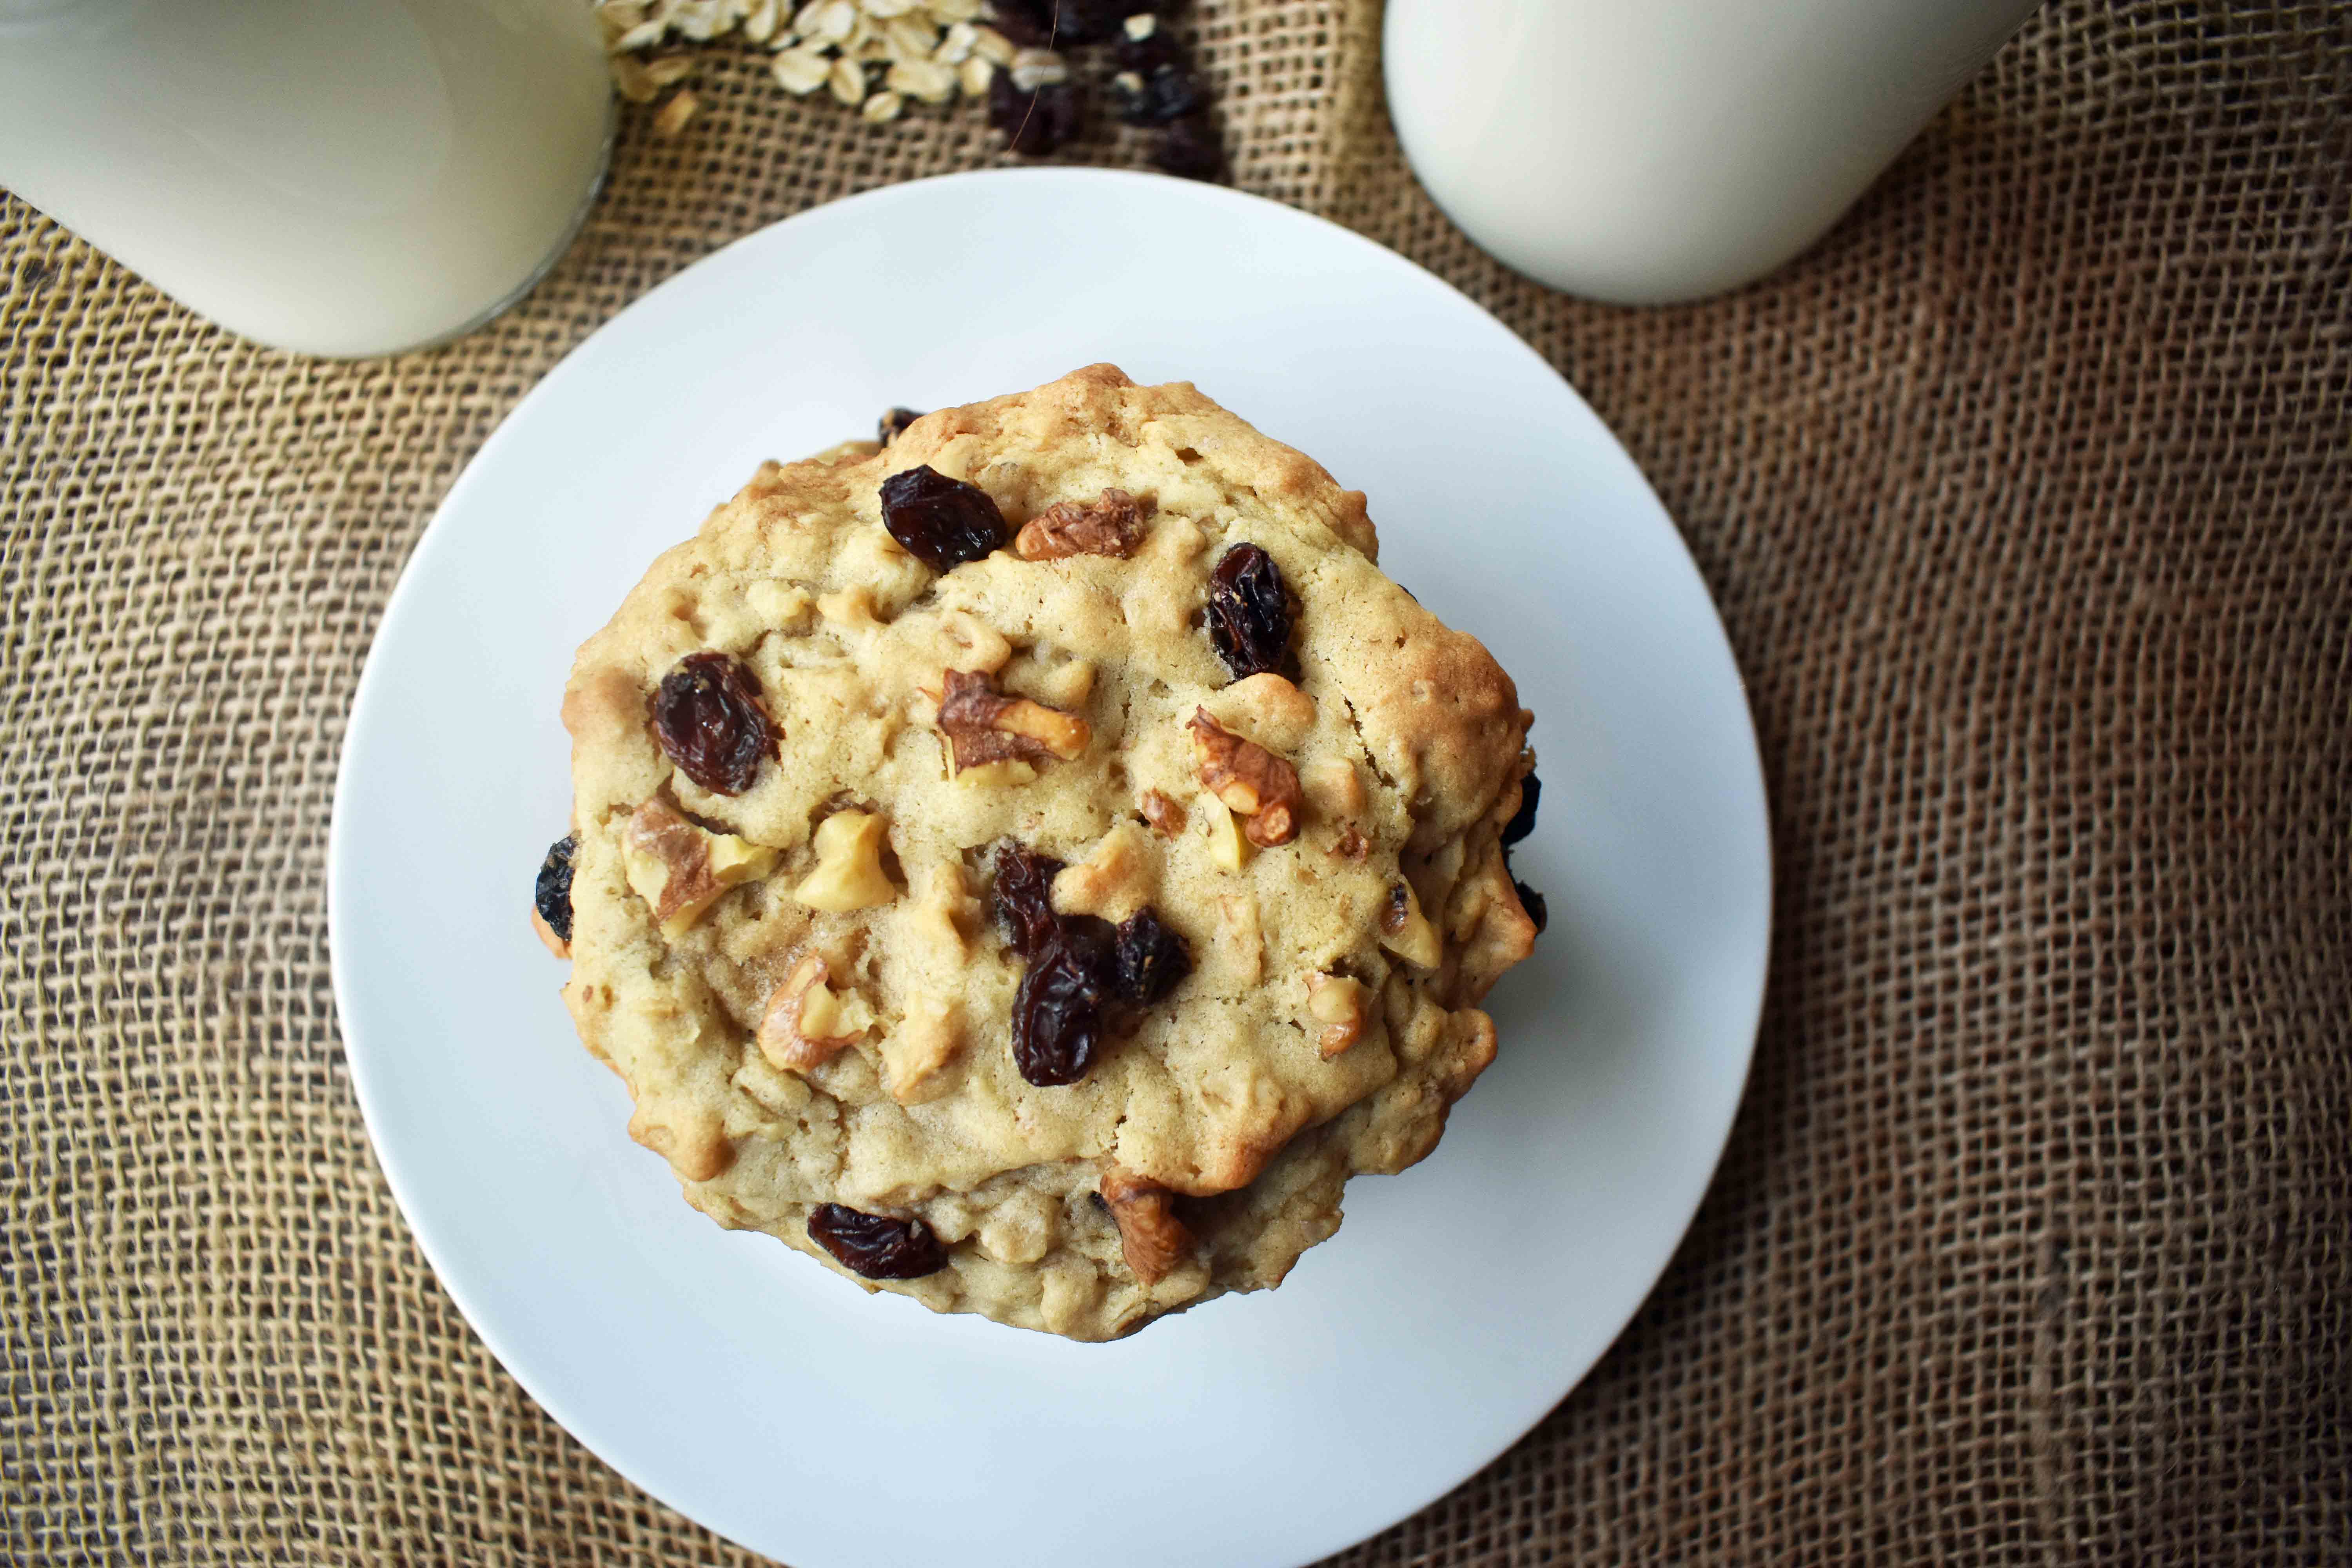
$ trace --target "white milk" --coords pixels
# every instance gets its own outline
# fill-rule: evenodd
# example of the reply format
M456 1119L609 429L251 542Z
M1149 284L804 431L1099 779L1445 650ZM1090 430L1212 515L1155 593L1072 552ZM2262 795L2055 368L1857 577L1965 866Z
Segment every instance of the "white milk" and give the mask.
M0 183L205 317L264 343L320 355L366 356L429 344L478 325L527 289L567 245L601 179L611 124L610 84L593 20L583 0L0 0Z
M1698 298L1757 279L1811 245L2031 13L2038 0L1390 0L1383 46L1389 104L1409 162L1439 205L1480 245L1512 268L1559 289L1617 303L1654 303Z

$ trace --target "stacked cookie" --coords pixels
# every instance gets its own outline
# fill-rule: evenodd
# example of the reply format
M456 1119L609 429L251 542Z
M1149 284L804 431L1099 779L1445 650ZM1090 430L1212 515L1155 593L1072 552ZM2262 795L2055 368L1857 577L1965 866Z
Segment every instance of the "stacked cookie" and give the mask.
M1181 384L1144 388L1099 365L1014 397L886 422L886 438L763 470L654 568L578 657L562 710L573 740L574 831L540 880L544 933L572 963L565 996L584 1043L629 1083L635 1138L667 1158L691 1202L725 1226L761 1228L878 1289L1084 1340L1109 1339L1213 1294L1276 1285L1303 1250L1333 1232L1349 1174L1399 1170L1425 1155L1496 1046L1479 1000L1537 931L1504 860L1531 800L1527 712L1478 641L1444 627L1380 572L1362 497Z

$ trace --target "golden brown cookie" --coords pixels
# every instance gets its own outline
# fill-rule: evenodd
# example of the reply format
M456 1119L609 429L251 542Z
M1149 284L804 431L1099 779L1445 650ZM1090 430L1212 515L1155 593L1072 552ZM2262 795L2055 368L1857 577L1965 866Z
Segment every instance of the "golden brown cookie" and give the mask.
M1108 1339L1212 1294L1271 1286L1335 1226L1349 1174L1399 1170L1425 1155L1496 1046L1479 1000L1533 939L1499 845L1531 764L1514 686L1475 638L1444 627L1380 572L1363 498L1182 384L1143 388L1098 365L1024 394L921 416L883 449L864 443L761 472L653 568L579 656L564 698L575 784L568 1003L586 1046L625 1078L637 1104L630 1133L667 1158L691 1202L725 1226L761 1228L881 1289L1082 1340Z

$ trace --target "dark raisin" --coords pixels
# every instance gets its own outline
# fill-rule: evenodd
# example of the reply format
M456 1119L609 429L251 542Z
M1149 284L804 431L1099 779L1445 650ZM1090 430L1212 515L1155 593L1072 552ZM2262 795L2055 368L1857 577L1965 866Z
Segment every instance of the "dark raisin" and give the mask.
M1402 931L1411 912L1411 895L1406 884L1401 882L1391 887L1387 900L1379 918L1379 923L1383 932L1393 935Z
M1094 44L1118 35L1125 16L1148 7L1120 0L992 0L995 27L1019 46L1042 48Z
M572 932L572 912L571 895L574 871L575 837L568 836L555 842L548 850L536 874L534 895L535 907L544 921L562 942L569 942Z
M1076 138L1080 131L1080 104L1075 84L1065 80L1025 90L1014 85L1008 70L1000 68L992 76L989 90L989 124L1007 135L1009 150L1024 156L1037 157L1051 153Z
M921 413L903 407L894 406L886 412L877 422L877 441L886 447L894 442L916 420L922 416Z
M920 1218L897 1219L828 1203L814 1208L807 1222L808 1234L847 1269L871 1279L906 1279L925 1277L947 1267L947 1251L930 1227Z
M659 744L674 763L702 788L721 795L738 795L751 786L762 757L778 755L777 733L763 706L756 679L738 662L725 655L706 652L687 657L664 678L652 702L654 727Z
M901 546L936 571L944 572L985 556L1004 544L1008 531L995 501L980 488L940 474L927 466L919 466L887 477L880 486L880 499L886 529Z
M1208 603L1208 623L1212 640L1221 658L1236 679L1279 668L1286 655L1291 629L1290 611L1279 570L1270 556L1257 545L1243 543L1227 550L1213 570Z
M1218 135L1206 114L1196 114L1171 122L1152 157L1153 163L1164 172L1180 177L1213 182L1223 170L1224 155Z
M1181 45L1171 31L1156 24L1139 38L1123 31L1114 47L1113 60L1118 70L1147 75L1164 66L1189 66L1189 59Z
M1198 113L1206 104L1206 97L1197 79L1181 66L1170 63L1146 72L1122 71L1112 79L1112 98L1115 112L1124 123L1136 126L1161 125Z
M1192 962L1185 941L1162 922L1154 910L1146 906L1117 927L1118 989L1123 998L1140 1006L1158 1002L1192 971Z
M1126 16L1148 8L1124 0L1057 0L1059 35L1065 42L1078 45L1099 43L1119 37Z
M990 12L992 26L1014 44L1023 47L1046 47L1053 34L1053 0L991 0Z
M1009 841L999 846L994 859L995 881L992 895L992 911L1007 945L1018 955L1031 958L1041 949L1052 933L1056 919L1050 903L1050 885L1064 867L1061 861L1034 853Z
M1106 921L1084 916L1059 921L1041 950L1034 955L1016 992L1013 1011L1013 1048L1016 1067L1026 1082L1042 1087L1066 1085L1081 1080L1091 1066L1103 1029L1103 1004L1116 991L1118 965L1111 929Z
M1523 882L1515 881L1514 886L1525 910L1533 922L1537 932L1540 934L1548 926L1548 909L1545 898Z
M1524 840L1534 830L1541 789L1539 779L1531 772L1522 782L1522 798L1513 816L1506 825L1501 835L1501 844L1507 847Z

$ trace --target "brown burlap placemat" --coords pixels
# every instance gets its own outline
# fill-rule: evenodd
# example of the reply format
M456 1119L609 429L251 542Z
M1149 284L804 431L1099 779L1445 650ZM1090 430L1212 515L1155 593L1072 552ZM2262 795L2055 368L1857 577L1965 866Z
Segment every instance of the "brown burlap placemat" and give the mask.
M2352 1558L2352 67L2346 6L2076 0L2047 7L1819 250L1768 283L1701 307L1634 313L1578 304L1510 278L1444 222L1404 173L1380 103L1375 0L1202 0L1198 15L1244 187L1330 215L1429 265L1498 312L1581 387L1654 480L1698 555L1748 677L1775 805L1780 906L1771 996L1748 1097L1714 1192L1662 1287L1588 1383L1502 1461L1346 1563L2286 1563ZM612 1476L542 1415L476 1342L418 1254L373 1164L338 1048L325 946L321 861L342 718L387 589L441 495L488 430L559 355L646 288L732 237L848 191L993 159L973 114L871 127L721 58L704 72L706 114L673 142L628 123L607 194L575 251L520 309L451 350L364 364L300 361L221 335L13 201L0 202L0 1554L14 1562L665 1564L748 1560Z

